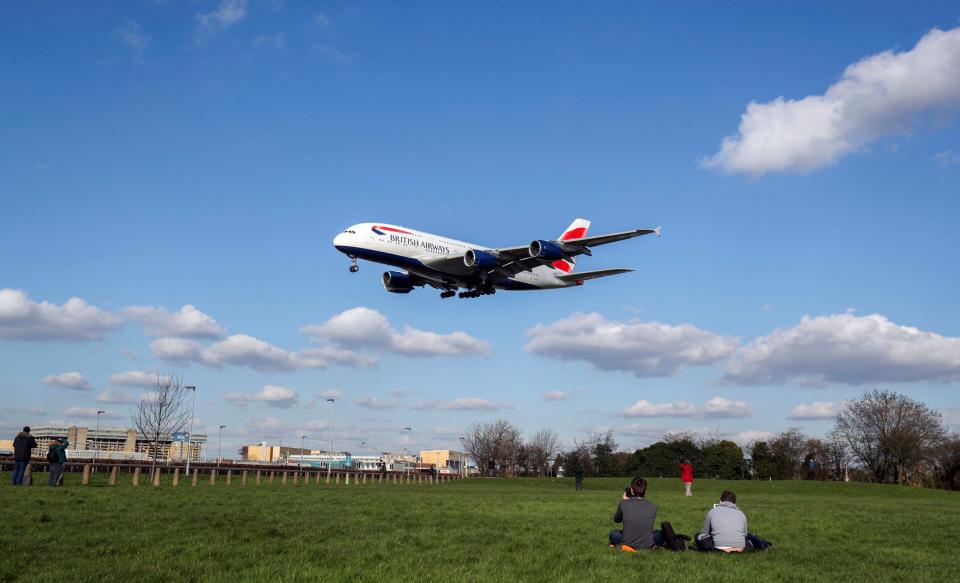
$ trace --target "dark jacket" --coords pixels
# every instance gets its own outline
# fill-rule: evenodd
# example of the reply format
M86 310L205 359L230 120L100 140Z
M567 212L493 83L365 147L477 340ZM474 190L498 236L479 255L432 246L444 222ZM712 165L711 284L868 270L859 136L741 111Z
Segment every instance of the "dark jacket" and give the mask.
M29 461L32 456L32 449L37 448L37 442L29 433L21 432L20 431L14 440L14 457L15 461Z
M58 461L53 463L58 463L62 464L66 462L67 457L65 451L69 443L66 439L63 439L60 445L50 445L49 450L58 454Z
M653 528L657 511L656 505L644 498L635 497L624 500L620 502L613 518L614 522L623 523L623 529L622 544L627 545L635 549L647 549L652 548L654 543L653 534Z

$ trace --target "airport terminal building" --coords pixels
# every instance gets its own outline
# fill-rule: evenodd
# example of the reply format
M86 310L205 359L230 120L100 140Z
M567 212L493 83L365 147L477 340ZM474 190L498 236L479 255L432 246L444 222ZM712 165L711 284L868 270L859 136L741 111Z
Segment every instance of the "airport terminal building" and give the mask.
M152 458L154 446L153 442L133 429L121 428L102 428L98 430L79 426L62 427L58 426L40 426L32 428L31 433L38 443L38 448L34 451L34 455L44 456L54 438L65 438L70 442L67 451L68 458L92 458L126 460L144 460ZM188 453L187 443L173 440L173 435L162 435L159 441L158 458L165 461L186 461ZM202 448L207 442L206 434L194 433L188 452L192 461L199 461Z

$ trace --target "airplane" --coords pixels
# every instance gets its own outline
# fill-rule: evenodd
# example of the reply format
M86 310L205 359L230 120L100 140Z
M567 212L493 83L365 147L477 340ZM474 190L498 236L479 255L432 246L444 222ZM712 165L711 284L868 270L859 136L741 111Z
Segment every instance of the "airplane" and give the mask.
M498 248L492 248L385 223L362 223L351 226L334 238L333 245L351 260L350 273L359 271L358 258L403 269L403 271L384 271L381 282L387 292L407 294L417 287L431 286L441 291L440 298L448 298L458 294L461 299L493 294L498 290L535 290L564 288L582 285L585 281L633 271L624 267L574 273L575 257L581 255L591 256L593 247L648 234L661 235L661 228L632 230L597 236L586 236L591 221L578 218L555 240L534 240L528 245Z

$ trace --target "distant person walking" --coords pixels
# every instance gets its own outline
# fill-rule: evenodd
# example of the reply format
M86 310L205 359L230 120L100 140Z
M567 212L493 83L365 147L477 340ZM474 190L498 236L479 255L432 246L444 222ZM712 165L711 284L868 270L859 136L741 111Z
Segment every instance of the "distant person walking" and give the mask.
M54 487L59 486L63 475L64 464L66 461L66 449L69 443L66 438L55 438L49 448L47 454L47 460L49 465L48 486Z
M680 466L681 470L681 479L685 486L685 496L692 496L692 484L694 480L693 473L693 467L689 460L685 460Z
M488 477L493 478L495 475L496 462L492 459L488 461Z
M25 426L22 431L18 433L13 442L14 448L14 470L11 479L11 484L17 486L22 485L26 468L29 463L32 456L32 449L37 448L37 442L30 433L30 427Z
M582 491L583 487L583 472L582 468L577 468L575 471L575 487L576 491Z

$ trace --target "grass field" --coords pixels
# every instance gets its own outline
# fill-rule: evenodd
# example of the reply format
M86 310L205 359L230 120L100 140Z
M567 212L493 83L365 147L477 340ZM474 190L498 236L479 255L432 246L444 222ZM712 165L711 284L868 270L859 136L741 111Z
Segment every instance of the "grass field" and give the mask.
M130 486L126 475L119 487L79 487L79 475L71 474L62 489L0 487L0 581L114 581L193 580L298 581L432 580L437 581L635 581L652 577L659 581L745 581L791 580L856 581L960 581L960 562L951 549L960 536L960 497L959 493L852 483L696 481L694 498L684 498L679 480L651 480L647 496L659 506L658 521L669 520L678 532L693 534L722 489L734 489L753 531L776 544L769 552L746 555L652 552L626 555L606 547L613 512L627 479L587 479L584 492L575 493L572 480L528 479L476 479L438 485L320 484L223 486Z

